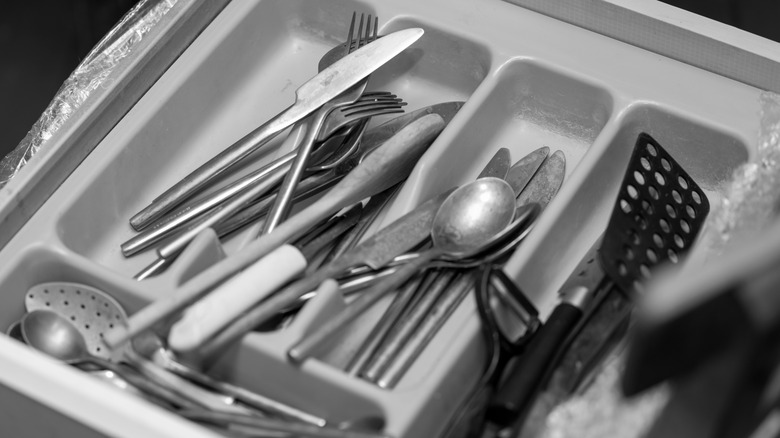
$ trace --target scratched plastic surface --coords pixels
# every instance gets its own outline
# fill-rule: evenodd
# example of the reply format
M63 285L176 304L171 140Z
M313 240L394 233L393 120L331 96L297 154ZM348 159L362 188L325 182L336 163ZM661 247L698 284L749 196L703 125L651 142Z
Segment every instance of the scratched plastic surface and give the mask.
M156 298L146 286L152 282L171 293L193 273L223 256L215 242L205 242L166 273L147 282L136 282L131 277L155 257L151 251L129 258L122 257L118 246L133 234L126 220L156 195L220 150L294 102L294 90L315 73L318 59L345 36L352 10L378 15L381 34L408 27L422 27L426 34L412 47L372 75L368 89L392 91L409 102L408 111L444 101L465 100L465 106L425 154L380 222L387 224L436 192L473 180L498 147L510 148L513 161L542 146L563 150L567 160L565 185L505 268L546 314L556 299L557 290L598 235L603 231L638 132L647 132L657 139L704 189L712 204L718 204L732 171L755 152L759 90L499 1L451 2L447 0L343 1L262 0L232 2L183 54L0 253L0 327L6 327L22 315L24 291L36 284L49 281L77 281L112 293L131 313ZM333 297L309 302L307 312L291 327L273 333L253 333L218 362L213 372L236 383L336 421L376 414L387 420L386 432L399 437L430 437L441 432L476 381L482 364L479 324L471 298L467 298L395 389L385 390L345 374L336 366L338 354L355 346L346 339L324 360L312 359L299 368L287 362L283 354L299 335L333 315L343 304ZM256 154L238 174L258 167L282 153L280 135L265 154ZM254 226L224 243L224 254L235 252L259 231ZM124 404L112 401L107 389L106 402L98 407L73 393L73 402L122 415ZM366 333L372 321L367 317L355 331ZM62 367L55 370L64 378L75 371ZM43 394L46 387L28 389Z

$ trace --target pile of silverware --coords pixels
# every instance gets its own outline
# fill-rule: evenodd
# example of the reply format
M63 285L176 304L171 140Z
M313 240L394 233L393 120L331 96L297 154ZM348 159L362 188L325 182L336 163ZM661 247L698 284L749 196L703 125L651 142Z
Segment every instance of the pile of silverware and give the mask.
M23 342L110 381L193 420L239 436L382 436L383 420L371 417L338 424L197 371L191 364L203 364L259 326L279 328L295 320L297 311L312 297L340 293L348 303L341 312L287 351L292 364L327 352L347 326L389 294L395 295L359 348L342 365L347 373L387 389L395 387L446 321L476 285L478 268L503 265L564 182L565 156L544 146L513 163L507 148L497 151L475 181L439 193L388 225L372 233L367 232L424 153L461 107L463 102L445 102L408 113L369 128L372 118L402 112L403 100L388 91L365 91L369 74L421 37L421 29L409 29L378 37L376 20L353 17L347 41L327 53L319 63L320 73L298 89L296 103L219 154L166 191L129 221L138 234L120 246L125 257L153 248L159 258L136 276L139 281L165 272L199 235L214 233L222 239L251 224L261 231L256 239L194 276L173 294L169 293L130 316L105 292L83 285L60 282L36 286L26 295L27 313L10 331ZM219 182L238 163L258 154L274 135L293 127L281 149L292 151L228 184ZM534 310L517 292L495 294L529 335L539 325ZM292 204L308 198L314 201L290 215Z

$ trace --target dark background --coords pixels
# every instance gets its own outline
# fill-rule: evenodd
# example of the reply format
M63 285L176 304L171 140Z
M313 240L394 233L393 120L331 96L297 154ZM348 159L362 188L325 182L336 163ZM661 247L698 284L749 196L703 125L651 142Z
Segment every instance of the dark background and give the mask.
M0 110L0 156L3 156L21 141L46 107L63 82L94 45L137 1L131 0L4 0L0 20ZM780 3L775 0L667 0L665 2L780 42Z

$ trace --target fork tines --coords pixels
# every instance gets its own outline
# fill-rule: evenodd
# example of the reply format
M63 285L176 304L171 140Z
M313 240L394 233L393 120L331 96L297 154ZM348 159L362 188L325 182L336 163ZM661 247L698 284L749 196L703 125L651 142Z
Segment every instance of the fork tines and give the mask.
M352 20L351 21L346 45L349 53L377 39L378 37L378 17L374 17L373 32L372 31L372 14L368 15L366 20L365 33L363 29L365 15L361 13L357 33L357 39L354 39L355 31L356 12L353 12Z

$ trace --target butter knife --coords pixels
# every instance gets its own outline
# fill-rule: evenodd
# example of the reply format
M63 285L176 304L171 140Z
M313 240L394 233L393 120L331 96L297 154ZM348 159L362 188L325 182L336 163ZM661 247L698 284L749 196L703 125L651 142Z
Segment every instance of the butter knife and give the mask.
M297 89L295 103L224 150L163 193L150 204L130 219L131 226L137 230L141 230L188 197L231 166L258 149L285 129L342 93L380 67L419 39L424 32L419 28L411 28L389 34L345 56L312 78Z

